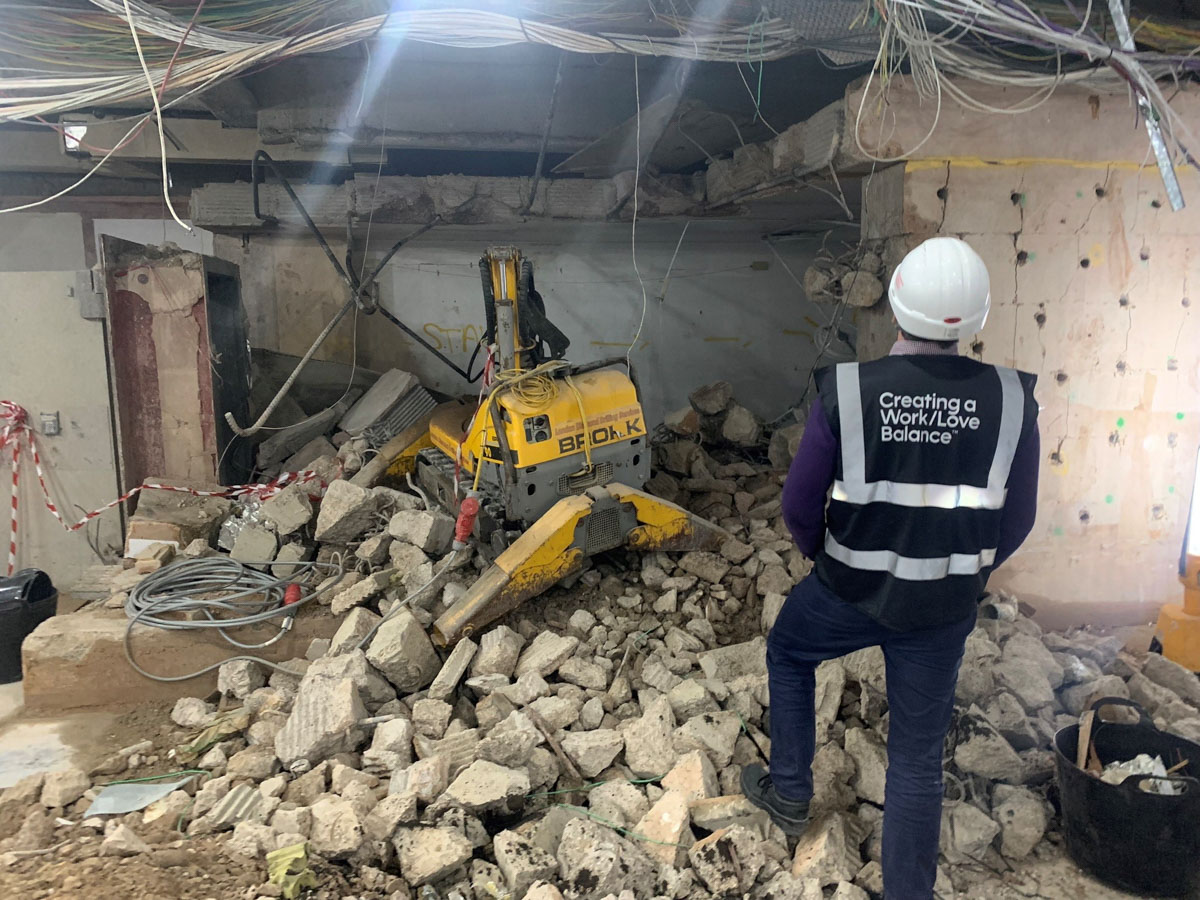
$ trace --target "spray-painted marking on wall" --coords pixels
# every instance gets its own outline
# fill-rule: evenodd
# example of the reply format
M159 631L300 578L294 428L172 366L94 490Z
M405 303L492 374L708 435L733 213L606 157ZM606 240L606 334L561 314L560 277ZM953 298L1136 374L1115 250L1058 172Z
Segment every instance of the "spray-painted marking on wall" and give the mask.
M438 351L446 351L467 353L472 352L482 336L482 331L476 324L468 324L464 326L455 326L441 325L437 323L427 322L422 327L423 332Z

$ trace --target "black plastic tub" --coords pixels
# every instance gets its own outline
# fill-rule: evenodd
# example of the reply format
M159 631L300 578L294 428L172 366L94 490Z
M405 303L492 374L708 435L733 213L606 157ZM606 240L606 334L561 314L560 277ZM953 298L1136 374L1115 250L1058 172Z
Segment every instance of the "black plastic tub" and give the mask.
M21 646L25 638L43 621L56 614L58 595L48 575L40 570L25 569L10 577L0 578L0 684L18 681L22 678Z
M1137 725L1102 721L1097 713L1091 739L1102 764L1128 760L1142 753L1161 757L1167 769L1186 760L1188 764L1166 779L1181 792L1173 796L1147 792L1142 786L1162 779L1151 776L1131 776L1119 785L1108 784L1075 764L1080 728L1076 724L1059 730L1055 737L1056 762L1065 842L1069 854L1081 868L1103 881L1129 892L1157 897L1200 897L1200 783L1194 775L1200 771L1200 745L1158 730L1135 702L1120 698L1107 698L1096 701L1091 708L1097 710L1104 706L1129 706L1138 712Z

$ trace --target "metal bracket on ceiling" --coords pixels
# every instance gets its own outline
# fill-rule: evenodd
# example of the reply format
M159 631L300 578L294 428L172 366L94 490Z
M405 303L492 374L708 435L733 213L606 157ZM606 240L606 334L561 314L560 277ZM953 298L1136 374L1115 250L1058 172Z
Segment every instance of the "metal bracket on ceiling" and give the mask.
M1146 96L1139 94L1138 105L1144 119L1149 138L1172 210L1178 211L1184 208L1185 203L1170 153L1164 140L1159 122L1159 115ZM1136 49L1136 44L1130 28L1125 3L1120 0L1108 0L1109 9L1120 41L1121 50L1133 53Z

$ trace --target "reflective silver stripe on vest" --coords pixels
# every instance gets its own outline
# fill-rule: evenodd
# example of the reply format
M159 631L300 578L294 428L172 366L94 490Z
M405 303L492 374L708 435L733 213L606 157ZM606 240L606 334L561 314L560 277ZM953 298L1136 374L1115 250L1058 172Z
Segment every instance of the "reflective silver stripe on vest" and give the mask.
M903 556L890 550L853 550L839 543L832 535L827 533L824 550L828 556L852 568L862 571L887 572L897 578L912 581L934 581L953 575L975 575L995 562L996 548L986 549L977 554L953 554L943 557L923 558Z
M1010 368L995 367L1002 389L1001 417L996 448L989 471L987 488L968 485L927 484L885 481L867 482L865 472L865 444L862 402L858 363L839 365L836 370L843 478L834 482L832 496L834 500L861 505L876 502L908 507L954 509L999 509L1003 507L1007 491L1006 486L1022 428L1025 396L1018 374Z

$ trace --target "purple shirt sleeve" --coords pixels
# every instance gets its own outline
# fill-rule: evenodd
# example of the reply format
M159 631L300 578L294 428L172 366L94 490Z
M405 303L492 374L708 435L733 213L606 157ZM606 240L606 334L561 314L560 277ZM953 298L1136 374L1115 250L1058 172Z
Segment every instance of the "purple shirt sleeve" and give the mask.
M825 529L825 511L828 492L834 479L838 447L819 397L813 402L799 448L792 462L782 493L782 512L784 520L799 550L808 558L814 558L823 540Z
M998 567L1018 549L1032 530L1036 516L1040 457L1040 438L1036 422L1022 436L1016 448L1007 486L1008 492L1001 515L1000 530L994 567Z

